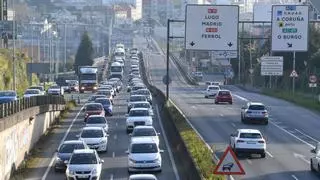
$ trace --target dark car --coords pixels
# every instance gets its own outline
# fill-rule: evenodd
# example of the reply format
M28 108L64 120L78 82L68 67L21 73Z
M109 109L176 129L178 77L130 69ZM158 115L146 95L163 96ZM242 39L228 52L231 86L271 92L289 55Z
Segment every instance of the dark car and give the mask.
M61 171L66 169L66 165L65 162L69 160L72 154L75 149L89 149L89 148L83 141L77 140L73 140L69 141L64 141L57 150L57 155L54 167L56 172L61 170Z
M18 99L17 94L15 91L0 91L0 104L6 103L17 100Z
M101 115L105 116L105 112L103 107L102 104L98 103L89 103L85 105L85 116L84 120L86 123L87 118L91 115Z
M222 102L226 103L233 104L233 99L230 91L228 90L222 90L218 91L218 92L215 98L215 104L218 104Z
M108 96L104 95L98 95L97 94L90 96L90 97L87 102L89 103L92 102L96 102L94 101L98 98L103 98Z
M112 116L112 112L113 108L112 101L108 98L97 98L95 101L95 103L99 103L102 104L103 107L106 113L110 116Z

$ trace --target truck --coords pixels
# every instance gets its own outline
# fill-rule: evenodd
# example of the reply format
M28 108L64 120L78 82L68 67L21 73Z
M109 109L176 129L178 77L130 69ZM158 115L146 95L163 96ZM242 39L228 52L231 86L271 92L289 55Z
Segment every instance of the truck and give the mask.
M111 64L110 71L110 78L112 78L113 77L122 79L123 75L123 66L118 62L114 62Z
M85 91L89 91L96 92L98 84L98 69L97 67L89 66L79 66L78 72L79 84L79 91L80 93L84 93Z

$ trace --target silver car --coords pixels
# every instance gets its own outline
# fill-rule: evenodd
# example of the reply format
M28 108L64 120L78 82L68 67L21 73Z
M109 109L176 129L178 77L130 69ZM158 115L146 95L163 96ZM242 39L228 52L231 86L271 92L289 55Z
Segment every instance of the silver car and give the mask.
M241 121L244 123L250 122L255 123L262 123L266 125L268 124L268 117L269 117L267 109L265 105L261 103L257 102L248 102L246 105L241 108Z

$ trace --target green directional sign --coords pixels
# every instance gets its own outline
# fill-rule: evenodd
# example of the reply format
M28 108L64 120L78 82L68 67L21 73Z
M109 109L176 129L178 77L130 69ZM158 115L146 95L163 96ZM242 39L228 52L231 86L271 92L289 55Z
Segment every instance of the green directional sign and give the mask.
M298 29L297 31L297 28L283 28L282 31L284 33L297 33Z

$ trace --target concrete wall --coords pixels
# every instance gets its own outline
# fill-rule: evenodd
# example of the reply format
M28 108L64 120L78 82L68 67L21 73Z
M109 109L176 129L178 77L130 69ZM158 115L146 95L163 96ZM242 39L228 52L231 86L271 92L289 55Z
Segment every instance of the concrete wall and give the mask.
M0 180L7 180L10 178L10 174L19 166L34 145L47 130L54 121L64 107L63 105L47 105L43 106L40 106L27 109L21 112L2 119L0 119ZM30 122L30 118L34 118Z

